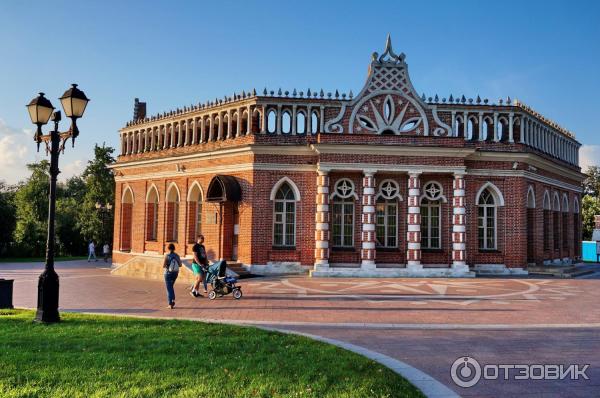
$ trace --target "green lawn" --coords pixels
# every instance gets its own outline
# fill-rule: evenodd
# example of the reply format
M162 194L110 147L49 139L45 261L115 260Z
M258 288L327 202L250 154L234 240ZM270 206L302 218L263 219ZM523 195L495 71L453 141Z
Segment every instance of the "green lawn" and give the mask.
M21 310L0 310L0 394L3 398L14 397L333 397L423 397L419 391L391 370L359 355L303 337L269 332L254 328L184 321L158 320L72 314L61 314L63 322L51 326L32 322L34 312Z
M45 262L45 257L0 257L0 263L16 263L37 262ZM87 256L57 256L54 261L69 261L87 259ZM99 257L99 262L104 260Z

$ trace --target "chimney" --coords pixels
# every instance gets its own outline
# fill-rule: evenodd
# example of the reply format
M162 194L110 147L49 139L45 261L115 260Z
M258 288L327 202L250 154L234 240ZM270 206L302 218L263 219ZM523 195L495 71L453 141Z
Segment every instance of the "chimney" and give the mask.
M133 120L135 121L146 118L146 102L140 102L138 98L135 98L134 103Z

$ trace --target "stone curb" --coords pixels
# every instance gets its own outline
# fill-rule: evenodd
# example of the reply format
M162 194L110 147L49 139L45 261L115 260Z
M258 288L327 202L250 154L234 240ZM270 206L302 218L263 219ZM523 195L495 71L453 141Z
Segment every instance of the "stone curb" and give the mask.
M263 326L258 326L260 329L282 333L302 336L336 346L363 356L381 364L387 367L404 378L420 390L426 396L430 398L461 398L458 394L437 380L425 373L403 362L383 354L370 350L366 348L334 339L324 337L317 335L296 331Z

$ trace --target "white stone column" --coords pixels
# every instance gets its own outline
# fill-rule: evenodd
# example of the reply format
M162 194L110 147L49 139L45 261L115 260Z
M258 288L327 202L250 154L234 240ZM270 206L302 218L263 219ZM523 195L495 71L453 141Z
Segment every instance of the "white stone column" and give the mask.
M263 106L261 116L261 129L260 133L262 134L266 134L267 130L267 105Z
M236 137L240 137L242 132L242 120L243 108L238 108L237 110L237 114L236 133Z
M498 142L499 140L498 135L498 131L497 126L498 128L498 113L496 112L494 112L493 117L494 115L493 122L494 124L493 129L493 133L494 135L493 140L494 142ZM489 135L489 132L488 133Z
M364 170L362 200L362 231L361 238L362 242L361 259L361 269L366 270L374 270L376 267L375 258L376 260L376 248L375 229L376 225L375 218L375 180L374 175L377 170Z
M217 140L222 140L224 136L223 127L223 123L224 113L222 112L220 112L218 116L219 117L218 132L217 136Z
M524 138L525 132L525 127L526 119L522 116L521 115L520 122L520 133L519 142L523 144L524 142L525 144L525 136Z
M454 174L453 189L453 194L452 203L453 207L452 228L452 269L460 271L468 271L468 267L466 263L466 222L465 217L466 213L465 204L465 181L463 172L457 172Z
M407 234L407 270L417 271L422 270L421 257L421 220L419 199L420 195L420 172L410 172L408 180L408 195Z
M176 139L175 132L175 122L172 122L171 125L171 138L170 147L172 148L176 146L176 144L175 137Z
M508 142L510 143L514 143L514 134L513 130L514 114L511 112L509 115L509 123L508 130L509 128L508 137Z
M451 126L452 135L453 137L457 137L458 136L458 132L456 128L456 111L452 111L451 113L452 117Z
M282 105L277 105L276 122L276 134L281 134L282 132Z
M192 145L196 145L198 142L197 137L198 139L197 130L197 119L194 117L192 121Z
M291 128L291 133L292 135L296 135L297 133L297 105L293 105L292 108Z
M315 264L314 271L325 270L329 269L329 238L330 234L329 225L329 181L328 170L319 169L317 177L316 212L315 223Z
M228 139L232 138L232 121L233 123L232 117L232 113L230 108L227 112L227 118L228 122L227 125L226 138Z
M251 134L252 130L252 124L253 120L252 115L252 110L250 105L248 105L247 108L247 123L246 130L245 134L247 135Z

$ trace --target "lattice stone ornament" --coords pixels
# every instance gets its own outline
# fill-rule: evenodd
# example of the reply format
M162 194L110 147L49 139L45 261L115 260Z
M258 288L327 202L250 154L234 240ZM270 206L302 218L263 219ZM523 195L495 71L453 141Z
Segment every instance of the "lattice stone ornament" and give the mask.
M423 189L423 197L431 201L437 201L435 200L445 199L443 195L443 190L440 184L436 182L432 181L427 183L426 183Z
M356 117L357 125L355 129L359 132L363 130L381 134L386 133L399 134L414 131L419 135L421 131L420 127L425 117L423 110L419 109L406 98L396 95L387 94L384 98L378 97L371 99L359 108L360 109ZM419 116L405 118L405 114L418 112ZM367 115L370 110L374 116L374 120Z
M401 199L400 190L397 182L393 180L385 180L380 184L378 196L386 200L391 200L397 198Z
M354 185L351 180L347 179L341 179L336 182L335 188L335 192L336 196L337 196L344 199L354 196Z

